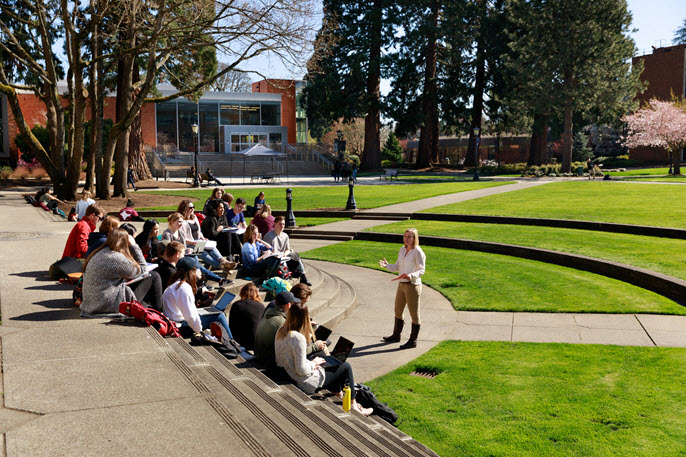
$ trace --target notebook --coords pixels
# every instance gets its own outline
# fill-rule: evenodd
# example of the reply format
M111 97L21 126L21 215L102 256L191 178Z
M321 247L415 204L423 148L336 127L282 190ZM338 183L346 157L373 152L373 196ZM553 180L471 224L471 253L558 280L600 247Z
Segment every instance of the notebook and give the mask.
M220 314L218 313L224 312L229 305L235 298L235 294L229 292L222 288L223 292L219 298L213 306L201 308L198 308L198 314L202 316L203 315Z
M324 368L328 368L337 366L344 362L347 358L352 350L354 343L351 341L343 337L339 337L339 339L336 344L330 355L324 357L326 362L320 366Z

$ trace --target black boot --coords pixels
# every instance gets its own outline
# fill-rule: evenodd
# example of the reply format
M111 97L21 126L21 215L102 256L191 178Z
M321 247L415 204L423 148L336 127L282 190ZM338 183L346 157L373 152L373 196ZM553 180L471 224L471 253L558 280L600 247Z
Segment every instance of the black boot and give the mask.
M399 342L402 330L404 326L404 321L395 317L393 334L387 337L383 337L383 340L388 343Z
M310 282L309 281L304 273L300 275L300 283L308 286L312 286L312 283Z
M420 328L420 324L414 324L413 322L412 326L411 333L409 340L404 344L400 346L400 349L403 349L416 348L417 344L417 342L416 342Z

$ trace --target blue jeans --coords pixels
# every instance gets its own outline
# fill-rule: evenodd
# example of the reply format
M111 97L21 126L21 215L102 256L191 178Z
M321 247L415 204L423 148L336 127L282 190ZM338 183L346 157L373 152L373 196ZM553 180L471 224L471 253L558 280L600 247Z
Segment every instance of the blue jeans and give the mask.
M203 261L215 268L220 266L221 264L220 260L223 258L220 252L215 248L211 250L203 250L200 256Z
M217 275L206 268L198 261L197 256L191 256L194 258L196 266L207 278L216 282L220 282L222 278Z
M233 338L227 322L226 317L223 312L220 311L218 315L213 314L205 315L200 315L200 318L203 330L205 329L209 329L212 322L218 322L223 328L229 338ZM181 322L182 327L189 327L188 323L185 321Z

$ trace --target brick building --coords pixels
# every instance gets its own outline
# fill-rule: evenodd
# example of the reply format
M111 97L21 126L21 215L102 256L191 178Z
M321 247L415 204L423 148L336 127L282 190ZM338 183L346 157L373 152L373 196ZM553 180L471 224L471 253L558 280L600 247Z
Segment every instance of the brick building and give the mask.
M197 103L181 98L158 104L144 104L141 110L143 143L158 149L174 149L182 151L193 151L191 124L199 124L199 151L223 153L245 149L259 143L265 144L274 149L283 150L286 143L307 142L307 122L303 110L296 104L304 82L287 80L265 80L253 84L253 93L206 92ZM8 160L13 166L21 155L14 141L19 132L5 96L0 96L0 160ZM21 92L18 96L22 112L29 126L46 125L46 110L44 104L31 92ZM105 101L104 118L115 119L115 96L108 96ZM177 91L171 86L159 84L158 88L163 95L169 95ZM60 93L66 93L67 88L65 83L59 86ZM87 120L91 119L90 109L87 109ZM62 98L63 106L67 106L67 98Z
M670 100L672 95L683 97L686 95L686 44L667 47L654 48L652 54L633 57L632 62L634 66L639 62L643 62L644 68L641 74L641 80L648 83L646 91L635 98L643 104L649 100L655 98L662 100ZM632 149L629 156L633 159L654 162L667 162L666 150L659 148L650 148L642 147ZM681 160L684 159L682 150Z

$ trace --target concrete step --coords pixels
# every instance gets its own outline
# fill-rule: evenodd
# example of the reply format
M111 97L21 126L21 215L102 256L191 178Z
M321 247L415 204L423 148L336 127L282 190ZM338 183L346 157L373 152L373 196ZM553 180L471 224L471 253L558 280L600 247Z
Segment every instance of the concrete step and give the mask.
M354 237L350 235L343 235L321 232L305 232L295 231L288 236L292 239L312 239L325 240L346 241L350 241L354 239Z
M409 216L399 215L379 215L371 214L359 213L355 215L354 214L353 219L371 220L390 221L400 221L409 220L410 218Z
M327 308L333 303L335 302L340 292L341 284L336 278L324 272L321 272L322 276L321 286L313 295L308 303L308 306L310 313L313 317ZM315 318L316 321L322 324L319 320ZM308 265L308 271L310 268Z
M338 293L328 301L327 306L320 309L314 314L313 319L320 324L332 329L338 324L344 320L355 310L358 304L357 296L355 290L347 282L343 281L338 278L334 278L338 283Z
M317 457L323 455L332 457L345 456L420 457L437 455L430 450L388 424L373 417L366 418L355 412L344 413L335 397L317 395L310 397L291 384L280 385L270 380L261 372L240 357L234 360L227 360L213 348L208 346L194 347L180 339L161 339L152 328L147 331L162 347L170 360L198 392L198 400L206 402L219 417L230 435L238 438L238 442L232 444L232 455L281 456Z

